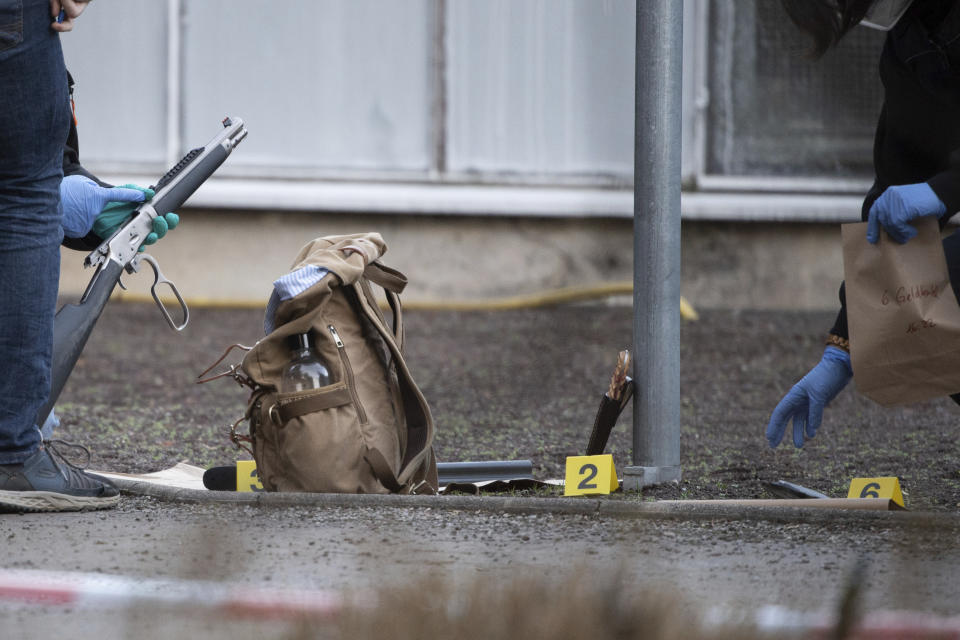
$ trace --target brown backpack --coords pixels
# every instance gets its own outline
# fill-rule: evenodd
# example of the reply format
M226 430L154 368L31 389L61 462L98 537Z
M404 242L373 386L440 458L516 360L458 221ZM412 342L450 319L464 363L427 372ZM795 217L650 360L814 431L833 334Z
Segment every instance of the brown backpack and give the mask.
M245 418L250 420L249 438L233 432L233 441L249 440L261 482L268 491L352 493L435 493L438 487L437 468L432 446L434 426L429 406L412 377L403 357L404 332L399 294L407 284L405 276L377 262L387 247L378 233L318 238L305 246L294 261L291 272L311 264L329 271L321 280L289 300L280 302L273 317L275 329L251 348L232 376L253 388ZM282 372L294 356L290 341L309 332L313 349L330 370L332 383L318 389L286 393L278 392ZM392 327L388 327L370 284L382 286L392 313Z

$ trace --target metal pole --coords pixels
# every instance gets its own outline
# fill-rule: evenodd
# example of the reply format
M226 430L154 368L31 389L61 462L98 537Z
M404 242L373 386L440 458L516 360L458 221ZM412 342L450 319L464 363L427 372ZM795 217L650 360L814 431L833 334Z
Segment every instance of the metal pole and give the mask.
M624 469L624 489L631 490L680 479L679 309L681 272L680 241L682 32L683 3L675 0L636 0L634 247L634 352L633 466Z

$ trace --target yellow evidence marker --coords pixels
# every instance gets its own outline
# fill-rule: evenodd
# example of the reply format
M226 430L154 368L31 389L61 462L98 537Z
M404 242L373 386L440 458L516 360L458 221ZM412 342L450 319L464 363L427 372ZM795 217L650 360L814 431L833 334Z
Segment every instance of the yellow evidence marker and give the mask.
M851 481L847 498L880 498L892 500L901 507L905 508L904 500L902 494L898 477L875 477L873 478L855 478Z
M613 460L612 455L606 454L604 455L582 456L571 456L566 458L566 469L564 489L564 496L603 494L608 494L618 489L619 485Z
M264 489L259 479L256 467L256 462L251 460L242 460L237 462L237 492L262 492Z

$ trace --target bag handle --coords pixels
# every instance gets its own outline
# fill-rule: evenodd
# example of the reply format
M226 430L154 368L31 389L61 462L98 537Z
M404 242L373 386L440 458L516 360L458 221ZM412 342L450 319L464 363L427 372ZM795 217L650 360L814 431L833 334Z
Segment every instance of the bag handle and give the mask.
M397 294L402 293L408 282L406 276L400 272L384 265L378 262L372 262L366 266L363 276L388 291Z
M402 313L402 308L399 297L397 294L389 290L385 290L387 300L391 310L394 336L397 342L398 349L403 353L405 337Z
M398 291L388 283L385 287L382 280L378 281L367 278L365 273L365 279L359 281L358 295L363 295L370 304L371 308L376 309L378 318L384 320L375 297L367 281L380 285L384 290L385 296L391 311L392 316L393 334L399 350L403 353L404 347L404 331L402 309ZM382 265L377 265L383 269L398 274L396 271ZM383 272L375 270L370 273L376 273L378 278Z

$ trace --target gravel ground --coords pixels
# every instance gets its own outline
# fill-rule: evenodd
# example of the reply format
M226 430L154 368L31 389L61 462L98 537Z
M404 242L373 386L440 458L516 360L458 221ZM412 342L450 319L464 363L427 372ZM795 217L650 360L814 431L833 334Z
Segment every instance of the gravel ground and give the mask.
M710 519L603 518L590 515L493 513L464 510L392 508L263 508L235 505L166 503L143 497L127 498L112 512L47 515L0 516L0 538L19 553L4 556L4 569L51 570L192 581L265 589L324 590L365 594L361 599L369 605L372 593L378 593L380 628L344 638L382 638L388 623L391 638L584 638L590 633L550 633L550 621L569 609L584 617L614 615L612 588L629 611L644 612L652 603L674 626L696 622L709 611L748 612L776 603L793 611L834 614L854 563L865 562L861 605L864 611L915 610L945 616L957 614L960 548L943 542L958 539L958 527L905 526L894 518L844 518L837 522ZM326 626L300 634L287 623L205 613L202 594L191 606L156 605L118 608L102 601L63 607L25 607L0 597L0 626L4 639L58 637L69 627L71 638L315 638ZM422 620L410 621L410 601L431 609L462 606L453 595L464 590L475 592L471 600L513 593L508 609L491 610L467 635L424 630ZM537 628L538 632L519 635L492 632L500 619ZM639 626L632 635L622 629L613 637L688 638L690 633L657 633ZM390 607L394 597L408 606ZM650 623L632 619L631 626Z
M852 476L899 475L911 509L941 511L932 525L903 520L896 512L857 517L777 519L618 517L590 514L392 507L259 507L224 504L190 504L127 496L113 512L33 515L0 514L0 538L7 544L2 569L106 573L135 579L172 578L260 588L275 586L379 594L377 616L363 616L366 632L352 627L309 627L202 613L202 597L190 606L27 606L0 597L0 627L4 638L60 637L67 628L72 638L263 638L390 637L518 637L486 626L506 620L530 639L587 637L583 624L602 637L695 637L689 627L711 610L754 613L765 604L831 615L855 564L865 562L860 604L866 612L902 609L957 616L960 525L953 516L960 501L960 450L953 432L959 409L947 399L886 411L849 389L834 401L819 435L804 450L768 449L762 434L770 411L788 387L818 359L829 314L702 311L700 320L682 325L682 482L609 499L766 497L763 480L785 479L840 497ZM407 318L408 358L437 418L437 454L442 461L530 458L538 477L560 477L566 455L583 453L596 409L620 350L632 344L629 308L597 305L491 313L411 312ZM183 460L202 466L228 463L239 457L226 438L226 427L244 411L245 391L230 381L195 386L192 380L232 342L254 342L263 331L259 310L197 308L184 335L169 332L151 305L109 304L59 402L63 437L92 448L91 468L131 472L155 471ZM428 626L425 620L463 610L463 589L482 604L471 626ZM608 446L620 468L630 463L629 417L623 417ZM531 504L548 503L531 494Z
M856 393L854 383L830 405L817 438L798 451L787 442L771 451L762 435L771 411L789 387L818 361L831 313L703 311L699 321L683 323L681 335L681 429L682 483L644 490L649 498L768 498L763 481L788 480L836 497L845 497L851 477L899 476L908 507L915 510L956 510L960 503L960 440L956 436L960 410L949 398L887 410ZM620 350L632 346L630 307L594 305L493 312L406 312L408 361L432 408L437 425L436 448L440 461L532 459L537 478L562 477L565 457L583 454L597 408ZM202 466L230 463L240 454L226 439L226 428L244 411L246 392L228 379L195 386L194 377L219 357L225 347L236 342L251 344L263 334L261 310L194 308L190 326L180 336L167 329L152 304L110 303L58 403L62 437L91 447L93 468L130 472L154 471L184 460ZM631 463L630 410L628 406L607 446L619 469Z

